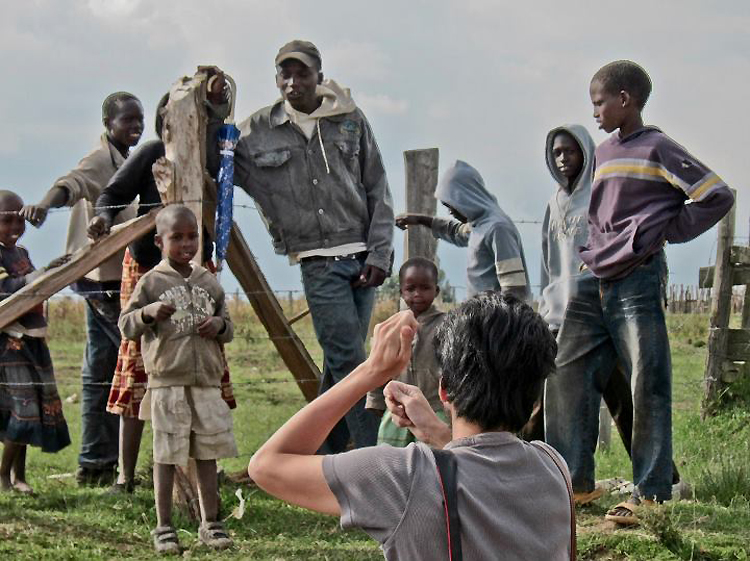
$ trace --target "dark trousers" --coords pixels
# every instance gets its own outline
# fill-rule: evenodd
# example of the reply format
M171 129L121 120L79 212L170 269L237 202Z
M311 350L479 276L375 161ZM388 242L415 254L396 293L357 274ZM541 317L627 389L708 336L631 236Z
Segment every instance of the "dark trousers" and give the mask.
M633 412L630 448L635 488L634 496L662 501L671 498L672 470L671 399L671 360L663 306L667 272L665 255L661 252L649 259L623 279L610 281L590 277L579 282L578 293L569 301L558 340L557 371L546 381L545 398L545 435L548 443L557 449L566 460L570 469L574 490L581 492L590 491L594 485L594 454L598 433L598 414L602 395L618 362L627 377L632 398Z
M363 258L337 260L333 258L302 260L301 265L303 285L317 339L323 350L324 364L320 388L321 394L340 381L366 359L365 343L374 302L375 288L354 288L351 283L358 278L364 263ZM326 453L337 453L345 450L351 437L356 448L376 445L379 421L376 416L365 410L365 397L362 398L331 431L320 452Z
M120 334L117 324L120 308L119 299L98 300L86 299L86 315L87 337L82 369L81 428L81 450L78 460L80 466L92 469L112 468L117 465L119 446L119 417L106 411L107 400L117 361L120 338Z

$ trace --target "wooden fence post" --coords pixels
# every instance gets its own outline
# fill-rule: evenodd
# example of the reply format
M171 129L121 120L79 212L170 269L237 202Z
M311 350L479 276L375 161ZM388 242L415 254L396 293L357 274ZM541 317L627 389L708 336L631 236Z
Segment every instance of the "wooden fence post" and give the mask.
M427 214L432 216L436 215L437 202L434 195L437 184L439 152L437 148L410 150L404 152L406 184L406 212L413 213ZM413 257L420 256L435 261L437 241L426 228L408 228L405 233L404 252L404 260Z
M726 359L728 338L729 334L728 328L731 311L731 298L733 282L733 271L731 265L731 253L734 235L736 203L724 218L720 221L717 245L717 255L713 278L713 291L708 342L707 348L708 354L705 373L705 390L702 408L702 417L714 415L719 408L723 388L722 373Z

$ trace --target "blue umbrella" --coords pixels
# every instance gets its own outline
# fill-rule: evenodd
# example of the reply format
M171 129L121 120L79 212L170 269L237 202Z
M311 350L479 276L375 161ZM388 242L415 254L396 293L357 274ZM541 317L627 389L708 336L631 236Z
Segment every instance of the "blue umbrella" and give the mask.
M233 213L234 171L234 152L241 132L234 124L233 118L236 87L234 81L226 74L225 78L230 85L230 112L218 134L220 157L220 164L217 177L218 189L218 200L216 212L215 235L217 262L217 272L221 271L228 250Z

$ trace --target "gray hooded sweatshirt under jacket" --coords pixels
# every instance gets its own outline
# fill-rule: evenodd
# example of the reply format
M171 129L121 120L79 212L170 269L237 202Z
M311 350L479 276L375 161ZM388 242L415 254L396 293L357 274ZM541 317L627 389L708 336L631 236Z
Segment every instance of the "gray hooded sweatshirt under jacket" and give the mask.
M577 283L582 277L591 275L590 271L580 272L581 259L577 248L586 244L588 233L587 219L591 190L595 145L588 131L581 125L565 125L551 130L547 135L545 151L547 166L557 184L557 189L547 206L543 223L542 234L541 298L539 312L553 331L559 330L568 302L576 293ZM568 180L557 168L552 151L552 147L555 136L561 132L567 132L576 140L583 153L582 169L571 190L567 189Z
M512 221L500 208L496 198L486 189L483 179L477 170L465 162L459 160L444 173L437 187L435 195L437 199L449 205L467 218L470 223L464 224L456 220L433 218L432 232L435 237L459 246L469 246L467 269L467 296L471 297L480 292L491 290L512 293L524 300L530 300L531 293L520 234Z

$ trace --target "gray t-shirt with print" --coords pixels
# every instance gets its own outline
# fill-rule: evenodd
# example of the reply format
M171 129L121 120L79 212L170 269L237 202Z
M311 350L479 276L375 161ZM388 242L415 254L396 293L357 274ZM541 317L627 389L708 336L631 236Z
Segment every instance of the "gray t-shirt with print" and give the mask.
M444 447L453 451L457 458L457 481L463 557L465 561L508 560L569 560L570 528L570 506L567 486L558 468L545 452L506 432L489 432L456 440ZM323 461L324 475L341 508L341 524L343 528L359 527L381 544L386 559L415 561L447 559L447 535L442 499L434 459L428 447L420 442L404 448L382 446L353 450L342 454L326 456Z

